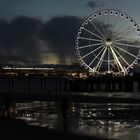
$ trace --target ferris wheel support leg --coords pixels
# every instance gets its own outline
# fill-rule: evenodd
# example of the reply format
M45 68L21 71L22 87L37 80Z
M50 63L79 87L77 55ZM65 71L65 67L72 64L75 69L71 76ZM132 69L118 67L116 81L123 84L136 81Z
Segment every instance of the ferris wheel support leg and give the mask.
M115 52L112 48L112 46L110 46L110 49L114 58L119 66L121 70L125 75L126 73L124 69L117 56Z

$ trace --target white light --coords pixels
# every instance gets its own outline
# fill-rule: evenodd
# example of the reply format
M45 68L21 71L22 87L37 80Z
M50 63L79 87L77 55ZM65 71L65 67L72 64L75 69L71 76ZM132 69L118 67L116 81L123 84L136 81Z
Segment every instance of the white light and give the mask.
M111 110L111 108L108 108L108 110Z
M107 41L104 43L108 46L112 45L112 41Z

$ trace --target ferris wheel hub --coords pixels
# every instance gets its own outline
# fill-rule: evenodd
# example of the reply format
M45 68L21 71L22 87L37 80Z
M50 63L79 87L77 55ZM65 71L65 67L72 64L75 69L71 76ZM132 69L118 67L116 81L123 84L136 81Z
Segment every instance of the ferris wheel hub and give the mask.
M109 47L112 45L112 39L111 38L107 38L105 41L106 46Z

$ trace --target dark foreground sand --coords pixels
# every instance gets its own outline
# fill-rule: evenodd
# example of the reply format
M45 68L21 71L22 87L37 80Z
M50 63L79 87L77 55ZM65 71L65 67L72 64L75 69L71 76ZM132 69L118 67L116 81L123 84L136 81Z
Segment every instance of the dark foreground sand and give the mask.
M33 126L28 126L24 121L20 120L12 120L0 119L0 140L33 140L66 140L75 140L73 139L80 140L107 140L109 139L105 139L97 137L93 137L87 136L76 134L69 133L64 130L60 131L56 130L49 130L45 128Z

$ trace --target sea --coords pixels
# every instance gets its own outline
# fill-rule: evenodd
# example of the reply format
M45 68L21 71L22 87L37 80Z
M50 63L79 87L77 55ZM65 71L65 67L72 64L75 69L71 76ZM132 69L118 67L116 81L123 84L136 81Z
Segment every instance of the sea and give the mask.
M126 103L83 103L69 102L69 108L67 114L67 118L66 122L63 121L63 118L61 104L60 102L44 101L27 101L25 102L21 102L15 103L15 117L22 120L26 121L28 125L38 126L47 128L48 129L55 129L64 131L64 122L65 124L66 123L65 131L89 136L97 136L107 138L122 140L140 140L140 114L139 116L140 108L140 103L132 103L134 104ZM82 92L77 94L85 95L106 97L136 98L140 98L140 93L138 92L97 92L91 93Z

